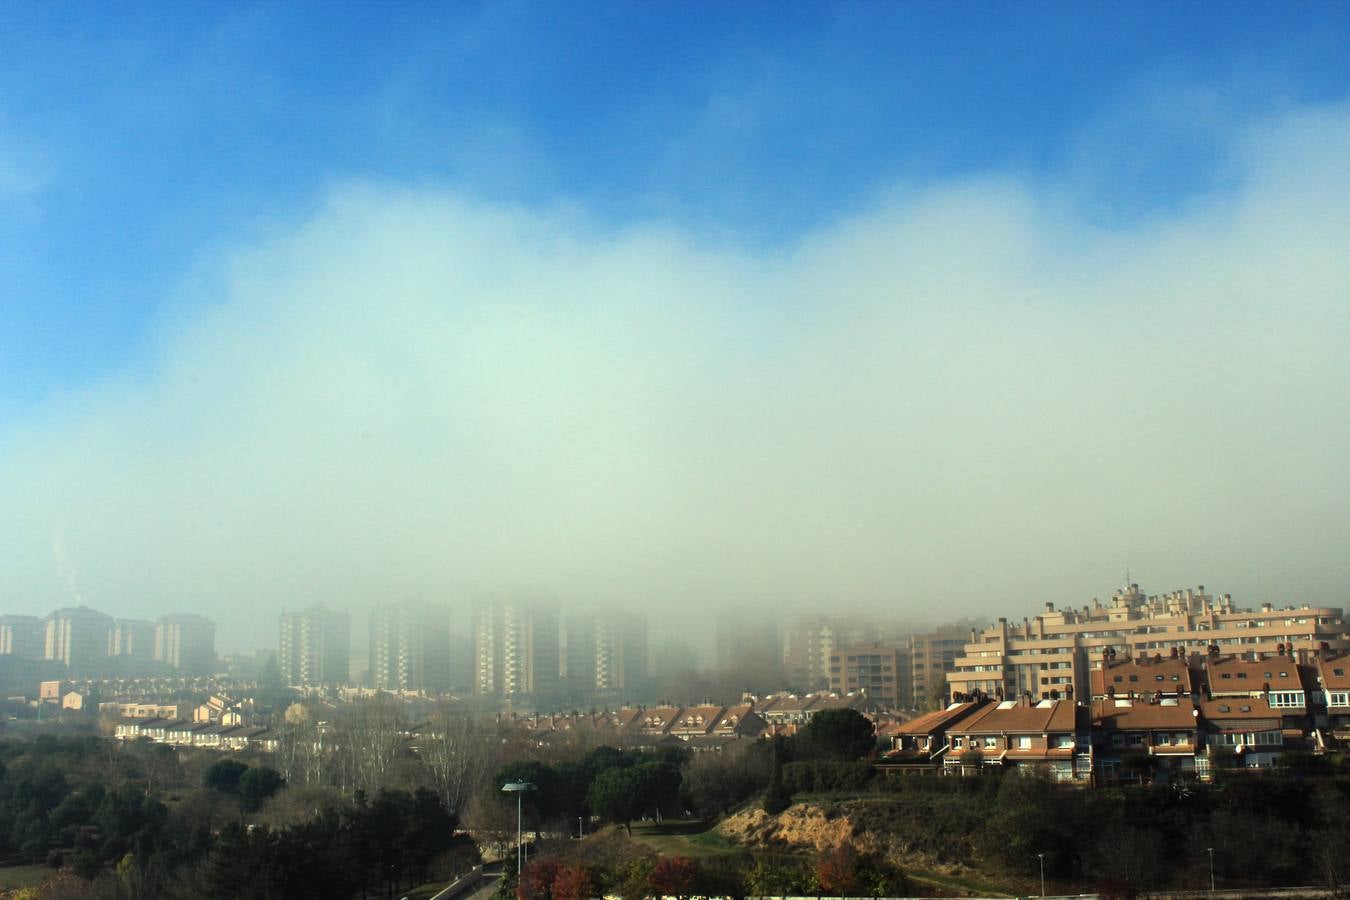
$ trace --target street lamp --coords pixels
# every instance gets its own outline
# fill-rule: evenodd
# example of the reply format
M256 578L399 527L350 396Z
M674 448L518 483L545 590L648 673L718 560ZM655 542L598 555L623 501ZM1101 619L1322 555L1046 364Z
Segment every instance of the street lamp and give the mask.
M536 785L522 781L515 781L504 784L501 790L507 793L515 793L517 797L518 809L517 871L518 879L523 866L522 798L523 792L537 790Z
M1037 854L1040 866L1041 890L1040 895L1043 899L1046 895L1044 861L1045 853L1039 853Z
M1206 848L1209 855L1210 879L1210 890L1211 894L1215 892L1214 859L1214 848L1211 847Z

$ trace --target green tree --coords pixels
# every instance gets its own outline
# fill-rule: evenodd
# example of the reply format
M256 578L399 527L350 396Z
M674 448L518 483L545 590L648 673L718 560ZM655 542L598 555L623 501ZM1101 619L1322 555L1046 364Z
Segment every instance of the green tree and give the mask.
M826 709L815 714L807 724L802 734L805 745L813 754L841 760L855 760L874 752L876 744L875 726L869 719L857 711L849 708Z
M285 784L284 778L274 769L264 766L250 768L239 777L237 787L241 802L250 810L257 810L263 802L277 793Z
M248 770L248 766L236 760L230 759L223 759L210 766L203 775L203 786L224 793L235 794L239 792L240 780Z
M678 769L665 763L646 763L630 768L614 768L601 773L592 783L588 796L592 811L614 822L624 825L631 835L631 821L649 811L657 811L674 803L678 797L681 777Z

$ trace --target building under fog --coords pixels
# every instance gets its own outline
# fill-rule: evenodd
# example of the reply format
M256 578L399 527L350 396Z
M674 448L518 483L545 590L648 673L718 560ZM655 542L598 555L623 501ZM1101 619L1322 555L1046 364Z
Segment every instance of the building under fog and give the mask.
M283 612L280 618L278 665L283 682L289 685L303 687L347 684L350 676L350 622L348 613L332 611L320 605L302 611Z
M17 657L23 659L44 659L45 622L40 617L21 615L0 615L0 655Z
M476 605L474 612L474 692L479 695L506 697L552 695L558 690L560 669L558 616L556 605L547 602L497 601Z
M574 613L567 616L565 667L568 686L579 696L600 696L644 689L649 677L648 625L645 614L621 610L609 610L601 612Z
M212 673L216 667L215 642L215 623L201 616L193 614L176 614L163 617L154 625L154 657L184 675L203 675Z
M447 608L408 603L378 605L371 610L369 626L370 685L380 690L442 692L449 690L450 672L449 613Z
M139 660L150 660L155 658L155 624L147 620L127 619L114 619L108 637L107 656Z
M101 675L107 666L110 634L113 628L112 617L84 606L56 610L46 617L44 639L44 658L63 662L72 675Z

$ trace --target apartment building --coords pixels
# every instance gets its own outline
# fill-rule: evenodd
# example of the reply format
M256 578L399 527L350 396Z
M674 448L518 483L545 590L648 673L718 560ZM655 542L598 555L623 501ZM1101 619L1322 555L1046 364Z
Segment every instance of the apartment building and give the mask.
M40 617L21 615L0 615L0 656L9 656L31 660L44 658L45 623Z
M477 605L474 610L474 692L479 695L511 698L525 696L553 696L558 689L560 672L558 612L555 605L547 602L509 601L494 601Z
M1085 701L1089 698L1088 660L1112 648L1131 658L1170 654L1174 647L1180 655L1207 654L1213 646L1225 653L1287 653L1290 647L1311 651L1319 648L1350 649L1350 640L1340 608L1291 607L1276 609L1267 603L1258 611L1235 608L1230 595L1212 596L1202 586L1157 596L1144 596L1136 583L1115 593L1109 603L1059 610L1049 603L1041 614L1016 624L1002 618L969 641L947 677L949 692L958 695L981 693L993 697L1074 698Z
M649 678L650 670L647 617L643 613L624 610L608 610L597 612L580 612L568 614L566 628L565 676L569 686L577 696L606 696L643 689Z
M965 646L970 642L973 629L970 625L952 623L929 633L910 635L907 644L909 654L910 706L914 708L926 708L935 703L935 695L945 684L947 673L955 669L957 659L964 655ZM939 702L935 704L940 708L946 702Z
M371 686L379 690L418 692L442 692L449 689L450 673L449 610L442 607L429 607L412 603L377 604L369 614L369 658Z
M72 674L102 674L107 668L109 637L114 621L107 615L84 606L79 607L58 609L46 617L44 635L44 658L63 662Z
M172 614L160 618L154 625L154 657L183 675L208 675L216 669L215 639L215 623L201 616L193 614Z
M882 708L893 709L900 707L902 654L896 647L867 642L837 648L830 654L829 675L829 689L838 694L864 693Z
M319 605L302 611L283 612L280 618L278 664L283 683L297 687L312 687L347 684L350 678L350 619L346 612L333 611Z
M831 616L807 615L801 617L788 629L784 639L784 673L790 684L807 691L827 689L830 684L830 657L840 646L863 643L876 638L873 631L861 622Z
M155 659L155 624L147 620L127 619L114 619L108 638L107 656L143 660Z

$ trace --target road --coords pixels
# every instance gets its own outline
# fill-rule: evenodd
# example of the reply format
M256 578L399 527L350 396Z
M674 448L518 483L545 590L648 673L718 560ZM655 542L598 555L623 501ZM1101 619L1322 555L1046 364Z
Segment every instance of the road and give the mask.
M495 894L499 886L502 870L502 863L494 863L484 866L479 886L458 895L454 900L487 900ZM433 896L430 900L444 900L447 890Z

